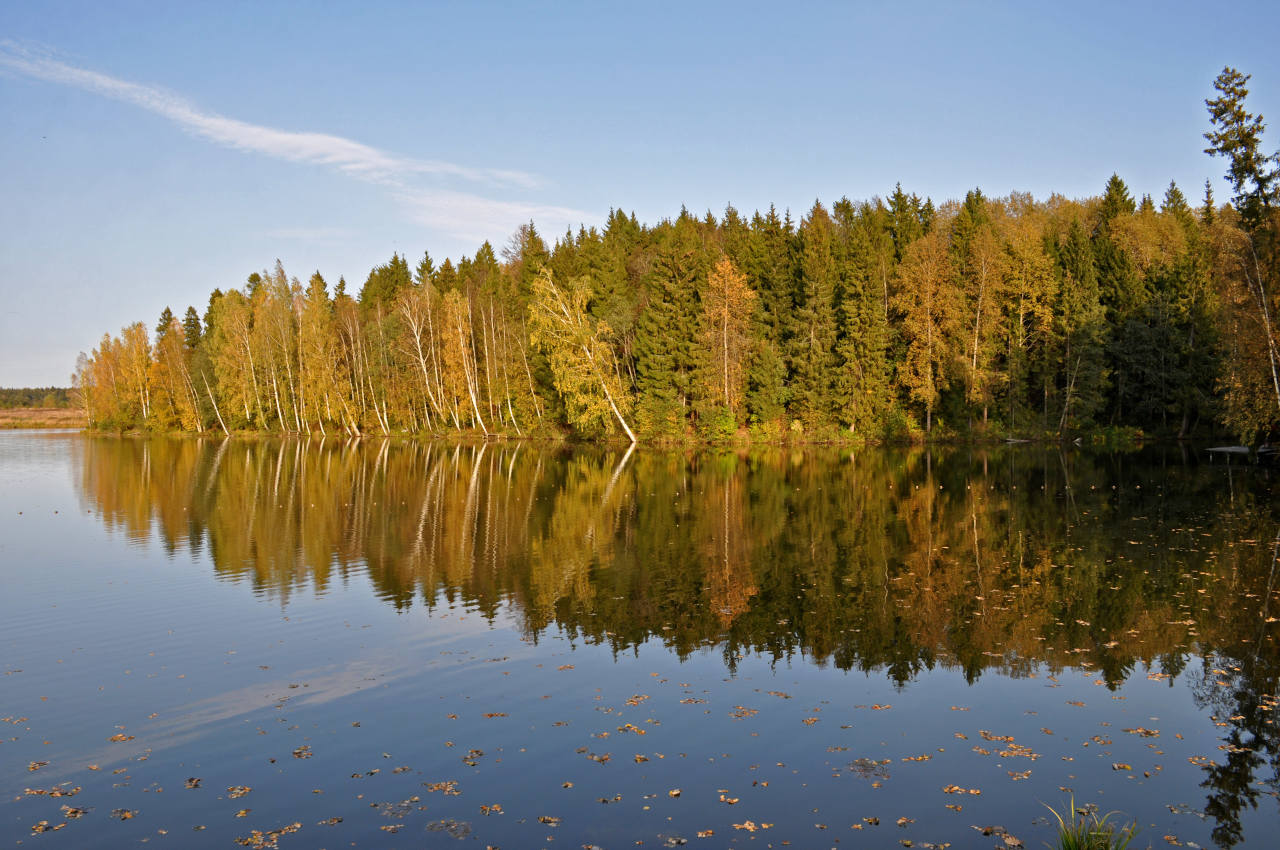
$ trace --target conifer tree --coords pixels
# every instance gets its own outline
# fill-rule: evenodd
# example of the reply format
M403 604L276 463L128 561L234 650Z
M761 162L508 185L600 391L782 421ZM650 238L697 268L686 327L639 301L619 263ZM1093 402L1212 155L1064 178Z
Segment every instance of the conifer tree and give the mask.
M1245 107L1249 76L1227 66L1213 83L1220 96L1206 101L1213 130L1204 135L1209 143L1206 153L1227 158L1230 162L1227 178L1235 193L1233 200L1248 241L1237 240L1238 277L1249 297L1227 298L1227 304L1252 302L1261 348L1265 351L1276 406L1266 418L1259 412L1252 414L1243 411L1256 405L1240 405L1231 418L1255 428L1280 420L1280 332L1276 317L1280 309L1280 227L1273 210L1280 193L1280 154L1267 156L1261 152L1261 138L1265 128L1262 116L1250 113Z
M791 337L792 343L791 368L792 376L791 399L793 414L811 430L829 422L835 407L835 379L837 328L835 236L831 218L821 203L816 200L800 230L800 260L799 264L801 295L795 314Z
M202 331L201 321L199 315L193 306L188 306L183 321L183 330L184 344L189 351L193 351L199 347L201 341Z
M1105 315L1100 298L1092 245L1078 219L1072 221L1065 241L1059 251L1060 284L1055 309L1055 338L1060 350L1056 353L1060 374L1056 382L1061 395L1061 411L1056 427L1060 434L1071 427L1090 422L1103 403L1106 383L1105 348Z
M1265 126L1262 116L1253 114L1244 107L1248 92L1247 84L1251 76L1228 66L1215 79L1214 86L1220 96L1205 101L1213 129L1204 134L1210 146L1204 150L1211 156L1220 156L1229 160L1227 179L1235 193L1233 201L1247 230L1253 231L1263 224L1276 198L1280 177L1280 159L1275 155L1266 155L1261 150L1261 139Z
M705 279L701 241L694 221L685 214L673 223L666 223L656 235L657 249L646 282L646 300L638 322L635 346L637 381L643 407L637 416L644 430L658 435L677 436L683 434L695 397L694 376L705 361L706 352L701 343L700 321L702 312L698 302L699 279Z
M924 226L921 219L921 212L919 200L915 195L907 196L899 183L890 197L888 207L890 233L893 241L896 261L900 262L904 259L906 250L912 242L924 235Z
M876 436L893 399L888 358L889 329L878 274L880 258L871 241L871 231L866 222L867 206L857 207L846 198L832 206L838 234L838 269L840 281L839 334L836 350L837 370L835 381L835 399L838 421L853 433L866 437Z

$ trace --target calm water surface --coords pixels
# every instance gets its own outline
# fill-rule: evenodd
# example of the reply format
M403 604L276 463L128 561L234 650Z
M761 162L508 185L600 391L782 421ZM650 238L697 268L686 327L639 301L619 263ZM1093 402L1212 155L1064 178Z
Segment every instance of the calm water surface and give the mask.
M1275 551L1280 518L1273 471L1207 463L1204 452L1167 447L1124 456L1021 449L681 452L364 442L97 439L64 433L0 433L0 839L8 846L329 847L752 846L837 847L1037 847L1053 837L1048 808L1092 804L1140 823L1138 846L1271 846L1280 823L1279 592Z

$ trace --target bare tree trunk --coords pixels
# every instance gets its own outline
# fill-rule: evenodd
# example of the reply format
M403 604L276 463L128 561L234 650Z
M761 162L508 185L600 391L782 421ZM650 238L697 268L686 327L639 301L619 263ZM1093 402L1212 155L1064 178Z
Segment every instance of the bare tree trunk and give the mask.
M489 432L480 413L477 397L478 376L473 378L472 369L474 365L471 346L466 343L464 329L461 322L461 315L459 314L456 321L462 363L469 396L474 414L486 437L489 436Z
M537 416L540 422L543 417L543 412L538 397L527 358L526 351L523 338L520 341L520 349L525 370L527 377L532 400ZM524 331L527 338L527 327Z
M225 435L229 437L229 432L222 418L215 399L209 386L207 378L202 370L202 379L219 423L223 430Z

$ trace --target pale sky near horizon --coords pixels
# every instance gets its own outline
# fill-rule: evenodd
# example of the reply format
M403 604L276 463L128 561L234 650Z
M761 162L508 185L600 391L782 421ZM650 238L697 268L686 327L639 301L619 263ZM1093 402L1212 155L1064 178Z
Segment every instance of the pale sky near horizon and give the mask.
M304 280L315 270L358 291L370 268L398 252L411 259L470 256L486 238L499 250L519 224L532 220L549 243L571 226L601 224L613 206L651 223L680 211L790 209L797 220L814 202L888 195L895 185L942 203L977 185L987 194L1096 196L1111 173L1158 199L1172 178L1198 203L1206 177L1225 201L1224 163L1203 154L1211 82L1225 64L1251 74L1251 110L1275 117L1280 99L1280 70L1271 5L1242 1L1220 16L1203 3L552 3L12 2L0 9L0 386L67 386L77 353L138 319L152 329L165 305L180 313L281 259L287 272ZM1275 151L1280 135L1270 132L1264 149Z

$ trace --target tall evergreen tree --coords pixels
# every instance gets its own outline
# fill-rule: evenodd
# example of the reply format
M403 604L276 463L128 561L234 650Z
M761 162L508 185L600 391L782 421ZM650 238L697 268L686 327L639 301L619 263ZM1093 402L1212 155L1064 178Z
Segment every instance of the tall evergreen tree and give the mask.
M701 311L697 294L705 277L704 259L696 222L686 214L661 226L656 234L657 247L645 284L646 293L644 307L639 319L635 346L638 389L642 398L637 422L644 431L657 435L678 436L683 434L690 415L696 388L692 380L705 358L705 348L699 344Z
M1091 422L1102 406L1106 384L1105 347L1106 342L1105 315L1101 302L1092 245L1077 218L1072 221L1066 239L1058 251L1060 283L1054 311L1056 354L1060 364L1057 385L1061 400L1060 411L1056 427L1059 432Z
M202 333L201 320L194 306L188 306L182 324L185 345L189 351L193 351L200 345Z
M839 309L840 333L837 348L838 369L834 388L839 422L854 433L866 437L876 436L881 432L884 418L892 403L890 365L888 361L889 328L876 273L874 253L869 241L868 232L860 220L862 212L846 208L837 204L837 215L845 242L846 272L842 282L843 296Z
M800 274L801 298L795 312L791 335L792 409L794 414L807 428L814 429L829 421L835 408L835 378L837 327L836 283L838 279L834 253L835 234L831 218L821 203L816 200L800 230Z
M1266 155L1261 150L1261 139L1265 126L1262 116L1253 114L1244 107L1248 92L1247 84L1251 76L1228 66L1215 79L1214 86L1220 96L1205 101L1213 129L1204 134L1210 146L1204 150L1211 156L1220 156L1229 160L1227 179L1235 193L1233 200L1247 229L1254 230L1263 223L1277 197L1277 188L1280 184L1280 158L1276 155Z

